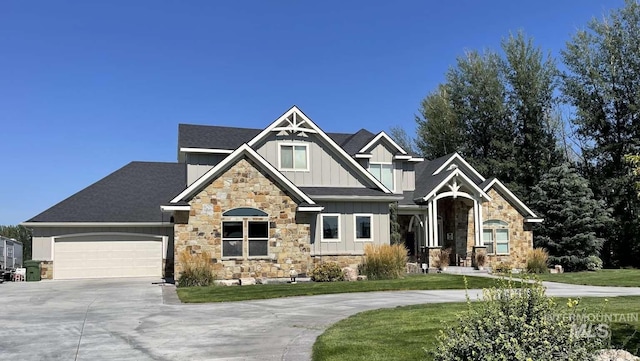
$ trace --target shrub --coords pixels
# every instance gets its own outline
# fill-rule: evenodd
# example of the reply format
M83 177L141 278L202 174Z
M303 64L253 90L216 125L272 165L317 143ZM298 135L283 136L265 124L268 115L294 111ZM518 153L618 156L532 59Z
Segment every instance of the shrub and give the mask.
M578 318L576 306L579 302L569 299L568 307L560 308L547 296L540 282L529 283L521 282L519 288L514 290L512 282L503 280L499 287L483 290L482 305L473 305L467 296L468 310L458 316L455 323L441 332L437 339L437 347L433 354L435 361L463 360L468 361L511 361L572 360L576 361L591 360L593 352L602 347L602 339L583 337L576 333L572 321Z
M367 244L364 249L365 253L365 260L361 267L361 273L365 274L369 280L384 279L396 279L402 277L405 272L406 264L408 259L407 250L402 244L386 245L377 245Z
M591 256L587 257L587 270L592 271L596 271L601 270L603 266L603 262L599 257L595 256Z
M562 265L563 269L567 272L576 272L588 270L594 271L598 270L602 268L602 261L599 257L595 256L591 256L582 258L575 256L563 256L559 257L549 256L549 265Z
M441 269L448 266L450 262L450 257L452 250L449 248L445 249L441 249L436 260L435 261L435 267Z
M209 253L205 251L198 253L193 253L189 250L185 249L178 254L178 261L181 265L183 270L177 282L178 287L207 286L212 285L215 279L215 274L211 262L211 258Z
M511 273L513 267L510 262L500 262L493 267L493 272L496 273Z
M549 256L547 251L543 248L536 248L527 253L527 262L526 266L527 272L540 274L548 272L548 260Z
M328 282L343 281L343 273L341 267L336 263L328 262L324 262L315 266L315 267L310 273L310 277L312 281L319 282Z

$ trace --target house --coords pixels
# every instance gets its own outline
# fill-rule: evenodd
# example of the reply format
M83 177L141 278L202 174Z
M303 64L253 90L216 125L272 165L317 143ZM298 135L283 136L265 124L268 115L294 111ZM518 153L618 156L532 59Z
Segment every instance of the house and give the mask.
M33 259L41 260L43 278L67 279L73 278L153 276L179 277L182 271L180 262L174 262L178 254L208 252L219 278L260 277L284 277L292 267L305 274L318 262L329 261L355 267L362 262L364 246L368 244L388 244L390 240L390 204L398 204L398 218L410 256L433 266L433 258L443 246L454 250L451 262L473 259L475 253L487 253L489 265L507 260L517 267L523 267L526 254L532 247L532 223L542 221L497 179L486 179L457 154L429 161L408 153L384 132L375 134L363 129L353 134L327 133L295 106L262 129L179 124L178 163L133 162L22 224L33 229Z

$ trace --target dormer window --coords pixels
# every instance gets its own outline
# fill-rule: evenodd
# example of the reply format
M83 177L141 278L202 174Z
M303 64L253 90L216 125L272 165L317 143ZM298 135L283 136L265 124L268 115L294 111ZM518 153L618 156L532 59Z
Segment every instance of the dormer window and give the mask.
M309 170L308 165L308 146L305 144L280 144L280 170L300 170L305 171Z
M394 189L393 164L389 163L375 163L371 162L369 166L369 172L388 189L393 191Z

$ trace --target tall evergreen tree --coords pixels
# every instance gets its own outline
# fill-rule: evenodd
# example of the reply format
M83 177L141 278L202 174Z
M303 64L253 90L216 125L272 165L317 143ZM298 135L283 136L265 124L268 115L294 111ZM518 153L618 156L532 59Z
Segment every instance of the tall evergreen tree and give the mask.
M530 204L544 219L544 223L537 227L534 233L534 246L546 248L552 257L574 257L578 260L584 260L590 256L599 256L604 241L602 237L605 229L613 221L608 210L603 202L595 199L587 180L578 174L576 170L566 163L550 169L542 178L538 185L532 188Z
M584 141L582 170L590 182L597 197L603 199L612 210L616 224L611 229L610 242L604 246L610 250L605 255L612 255L612 259L604 259L615 265L631 265L640 266L640 202L636 196L628 165L624 160L625 154L637 153L640 146L640 63L640 6L636 1L628 0L623 8L613 11L601 20L592 19L586 30L579 31L571 40L562 54L568 71L563 74L562 90L568 103L574 106L576 110L573 120L578 134Z

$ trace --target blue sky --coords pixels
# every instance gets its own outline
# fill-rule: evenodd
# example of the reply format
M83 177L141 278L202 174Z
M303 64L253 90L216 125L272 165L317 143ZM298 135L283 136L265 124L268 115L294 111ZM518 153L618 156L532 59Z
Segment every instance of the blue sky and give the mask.
M422 98L442 81L447 70L465 50L498 49L502 38L522 29L542 48L556 57L572 35L592 18L623 5L623 1L348 1L33 1L7 0L0 2L0 128L2 146L2 172L0 176L0 225L19 224L133 160L173 162L177 153L177 128L179 123L206 124L263 128L295 103L325 131L352 132L364 127L373 131L387 130L396 124L414 132L414 116Z

